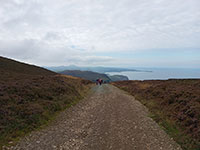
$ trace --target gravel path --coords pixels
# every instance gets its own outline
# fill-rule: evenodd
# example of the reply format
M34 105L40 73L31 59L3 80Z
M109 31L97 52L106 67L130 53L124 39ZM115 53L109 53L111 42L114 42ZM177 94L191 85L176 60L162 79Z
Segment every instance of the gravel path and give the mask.
M20 141L17 146L10 149L17 150L79 150L105 150L109 149L114 150L181 150L180 146L173 141L152 119L148 117L148 110L131 96L111 85L104 85L100 86L95 86L87 97L79 103L60 114L57 119L44 129L40 131L34 132Z

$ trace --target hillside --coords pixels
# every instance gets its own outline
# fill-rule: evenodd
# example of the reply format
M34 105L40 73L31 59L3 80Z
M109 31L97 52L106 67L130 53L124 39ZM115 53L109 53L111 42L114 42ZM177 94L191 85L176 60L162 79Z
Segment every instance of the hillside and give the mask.
M12 140L24 135L33 130L46 123L54 117L56 113L75 103L83 97L89 88L91 82L86 80L58 74L39 67L22 63L6 58L0 57L0 110L0 147L5 144Z
M24 63L18 62L14 60L6 58L0 56L0 69L1 73L4 71L16 73L31 75L55 75L55 73L46 69L36 66L32 65L29 65Z
M97 81L95 80L99 78L103 79L103 80L108 82L112 80L105 74L98 73L96 72L88 71L72 70L67 70L59 73L62 73L60 74L68 75L76 77L78 77L89 80L95 82L93 81Z
M109 75L101 73L94 72L90 71L72 70L66 70L62 72L58 72L65 75L68 75L81 78L95 82L97 78L98 80L99 78L103 79L106 82L116 81L120 81L129 80L128 77L121 75Z
M123 81L128 80L130 79L126 76L122 75L114 75L110 76L109 74L109 79L110 77L111 81Z
M159 81L158 80L150 81L127 81L117 82L111 83L114 85L128 92L134 96L145 105L148 107L152 114L152 118L160 124L184 149L191 150L199 150L200 146L200 94L199 96L200 90L200 80L189 80L191 79L183 80L177 80L173 80Z

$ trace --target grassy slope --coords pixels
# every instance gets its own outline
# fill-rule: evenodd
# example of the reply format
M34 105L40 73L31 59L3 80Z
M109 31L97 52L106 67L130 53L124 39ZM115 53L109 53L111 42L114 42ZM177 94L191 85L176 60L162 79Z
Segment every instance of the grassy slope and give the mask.
M166 81L128 81L116 82L112 84L126 91L135 96L137 100L141 101L142 103L148 107L151 112L151 117L161 125L184 149L193 150L200 150L200 80L168 80Z
M5 144L12 140L17 138L33 130L46 123L54 117L56 113L64 109L70 105L81 99L88 89L91 82L86 80L81 79L63 75L60 75L42 68L17 62L6 58L0 57L0 110L0 147Z
M16 73L31 75L53 75L57 74L53 72L43 68L32 65L27 64L15 61L15 60L8 59L0 56L0 71L5 71L3 72L7 71L7 73L11 73L11 72ZM2 76L2 77L6 78L4 77L9 78L6 76ZM12 73L11 75L13 77Z

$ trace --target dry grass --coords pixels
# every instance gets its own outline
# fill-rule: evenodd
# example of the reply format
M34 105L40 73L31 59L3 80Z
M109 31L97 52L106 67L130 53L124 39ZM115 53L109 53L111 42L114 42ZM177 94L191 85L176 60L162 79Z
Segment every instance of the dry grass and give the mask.
M22 136L46 123L54 117L56 113L63 110L75 102L83 98L84 94L88 91L92 82L85 80L68 76L60 75L44 69L35 66L31 66L26 64L22 64L5 58L0 58L0 63L2 67L0 69L0 109L0 150L2 145L6 144L10 141L14 140L21 136Z
M151 117L159 123L184 149L199 150L200 148L200 80L191 80L178 80L156 81L129 81L115 82L112 84L128 92L134 96L145 105L148 107L151 112Z

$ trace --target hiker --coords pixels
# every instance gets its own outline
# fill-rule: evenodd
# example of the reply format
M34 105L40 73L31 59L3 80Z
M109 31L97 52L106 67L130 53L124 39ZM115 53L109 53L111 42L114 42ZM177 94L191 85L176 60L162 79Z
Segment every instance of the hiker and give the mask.
M96 85L98 85L99 81L99 79L96 79Z
M101 78L101 84L103 84L103 80Z
M101 85L101 79L99 79L99 85Z
M100 85L104 82L103 81L102 79L99 79L99 83Z

